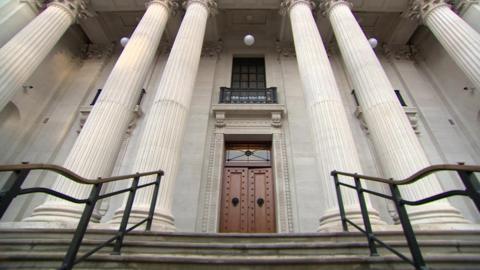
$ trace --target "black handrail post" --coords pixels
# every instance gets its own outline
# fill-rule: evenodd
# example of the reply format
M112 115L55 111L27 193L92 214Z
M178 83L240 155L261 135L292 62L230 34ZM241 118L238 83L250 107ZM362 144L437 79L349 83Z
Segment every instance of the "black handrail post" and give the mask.
M335 186L340 214L342 225L343 231L348 231L348 225L347 227L346 217L341 190L340 181L339 183L338 175L336 171L332 171L331 174L333 176L335 184Z
M465 187L469 197L473 200L475 205L476 205L478 211L480 212L480 184L478 180L473 172L458 171L459 176L460 176Z
M133 181L130 189L129 194L123 214L121 223L117 234L117 238L115 244L112 254L113 255L120 255L124 237L133 204L138 185L140 177L136 176Z
M94 185L87 200L86 205L83 212L79 222L73 238L71 242L68 250L65 256L61 267L59 268L62 270L69 270L73 268L74 262L84 236L86 231L92 214L95 208L96 203L102 187L102 182Z
M420 249L410 222L407 211L402 199L398 186L394 184L389 184L391 192L399 217L406 239L413 259L414 265L416 269L424 270L428 269L425 262Z
M0 192L0 219L1 219L11 203L21 190L21 187L24 182L30 171L29 169L25 169L12 172L6 183Z
M365 226L365 230L367 234L367 238L369 246L370 252L370 256L379 256L373 237L373 234L369 217L367 207L363 190L361 184L360 178L356 176L355 175L354 179L357 192L360 206L363 220Z
M152 225L154 212L156 204L159 191L160 184L162 175L163 175L163 171L162 173L157 174L156 179L154 186L154 191L152 197L151 205L150 206L148 218L146 226L146 231L150 231Z

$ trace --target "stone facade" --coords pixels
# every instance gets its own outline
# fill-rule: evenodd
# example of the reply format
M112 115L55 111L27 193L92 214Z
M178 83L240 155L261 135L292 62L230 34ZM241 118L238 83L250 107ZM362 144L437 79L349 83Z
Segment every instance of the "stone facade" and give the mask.
M342 1L321 1L320 5L310 5L310 1L264 1L265 11L252 6L250 14L230 1L198 0L184 3L184 7L192 11L185 26L181 26L188 14L177 1L153 1L150 7L161 9L155 16L162 29L149 34L158 38L166 27L160 43L154 39L140 44L134 54L145 53L145 45L153 51L147 56L139 78L129 77L137 88L147 90L142 100L135 106L137 95L132 93L121 120L121 128L110 134L116 138L114 150L102 166L101 176L129 174L138 170L151 170L153 165L145 165L145 160L155 160L175 171L158 204L158 229L186 232L218 232L221 184L225 143L233 138L237 140L267 140L272 142L277 232L310 232L319 230L319 219L329 215L336 205L326 183L333 180L326 176L327 163L340 164L347 163L355 172L388 177L403 177L406 170L391 167L379 148L385 143L395 143L375 133L382 127L381 114L375 115L365 93L366 85L372 87L377 76L366 78L352 76L351 61L344 61L356 49L342 43L348 38L338 38L344 21L350 9L328 16ZM114 45L84 45L113 33L89 33L89 24L117 16L115 12L136 11L131 27L123 29L121 35L130 36L144 14L144 7L103 7L93 0L87 9L97 11L97 17L84 18L70 27L44 58L26 79L13 89L14 93L0 113L0 163L5 164L22 162L68 164L79 138L87 136L89 122L104 104L119 96L114 90L108 100L105 95L94 106L90 105L98 89L119 88L125 85L111 86L111 79L127 81L127 73L115 79L116 66L130 47L122 48L116 39ZM384 29L371 30L366 17L359 23L368 38L378 34L381 45L370 55L376 59L390 90L399 90L408 107L396 106L394 118L402 118L402 130L384 135L407 134L416 140L425 164L452 163L480 164L480 94L477 83L452 54L455 48L444 48L427 25L415 25L403 45L385 38ZM231 86L233 57L261 57L265 59L266 87L277 87L278 104L219 104L220 88ZM5 15L0 24L0 46L5 46L26 24L35 22L38 11L34 5L25 1L10 0L0 6L0 16ZM18 198L2 221L26 223L46 220L31 218L33 209L46 201L46 195L35 195ZM114 224L118 213L122 209L123 198L115 197L98 205L96 215L100 226ZM475 223L480 221L475 209L467 200L455 198L444 204L455 209L468 221ZM372 197L370 204L377 210L380 224L394 224L393 206L381 199ZM460 11L470 31L478 31L480 23L480 8L473 2ZM323 38L301 40L299 30L293 35L291 31L303 23L301 12L312 13L312 30L307 37L317 34ZM406 15L420 7L406 5L397 8L398 19L390 21L404 35L410 25ZM59 186L57 178L50 174L33 173L27 181L28 185ZM438 189L459 188L461 184L454 174L438 174ZM345 136L334 138L332 146L321 135L327 133L321 129L330 122ZM148 151L168 136L172 143L163 146L166 157L152 155ZM340 152L340 144L351 150L354 155L339 161L330 158ZM353 5L352 12L382 13L389 10ZM243 35L250 31L251 26L257 41L251 48L242 43ZM300 67L313 67L321 58L325 66L316 66L333 77ZM321 56L304 53L307 48L326 48ZM108 191L126 187L127 182L108 185ZM156 121L168 114L180 117L175 121ZM316 102L332 102L331 109L326 110ZM359 105L351 94L353 89L361 96ZM463 54L478 57L478 47L472 50ZM386 188L371 184L372 189L385 192ZM288 12L296 12L295 22L291 22ZM317 81L324 83L317 90L313 85ZM179 9L171 13L166 10L174 6ZM85 165L84 169L92 173L96 171ZM79 166L79 158L69 167ZM331 28L329 18L338 24ZM332 90L327 96L324 91L327 87ZM1 184L8 176L0 175ZM354 37L365 42L365 36ZM396 102L393 91L389 97ZM256 28L264 22L265 28Z

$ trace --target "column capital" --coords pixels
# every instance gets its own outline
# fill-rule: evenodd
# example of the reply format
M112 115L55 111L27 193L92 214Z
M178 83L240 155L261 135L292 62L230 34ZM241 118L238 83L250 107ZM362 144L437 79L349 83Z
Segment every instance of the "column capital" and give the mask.
M346 5L350 8L352 8L353 4L349 1L351 0L321 0L319 6L319 10L321 13L321 14L325 16L328 15L328 14L332 8L338 5Z
M216 15L218 9L217 4L217 0L183 0L183 6L186 10L190 4L194 3L198 3L204 5L209 11L209 12L212 16Z
M179 1L177 0L149 0L151 1L147 1L146 5L147 9L150 5L154 4L158 4L162 5L170 11L170 12L175 13L179 6Z
M282 0L281 4L280 5L280 14L282 15L286 15L291 8L298 4L304 4L308 6L313 10L316 6L315 2L312 0Z
M88 5L91 0L37 0L37 4L40 8L45 7L52 6L56 6L61 8L68 12L74 19L90 17L95 16L92 12L88 10Z
M411 0L408 8L405 14L405 16L411 19L416 20L425 20L425 19L431 12L437 8L445 6L451 7L444 1L446 0Z

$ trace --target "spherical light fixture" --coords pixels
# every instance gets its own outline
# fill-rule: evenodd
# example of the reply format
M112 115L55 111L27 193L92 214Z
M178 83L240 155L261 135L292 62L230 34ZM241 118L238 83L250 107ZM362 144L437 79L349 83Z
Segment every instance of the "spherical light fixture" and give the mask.
M374 49L377 47L378 43L377 39L374 38L370 38L368 41L371 47Z
M247 34L244 38L243 40L245 45L250 46L252 46L254 44L255 40L254 36L249 34Z
M129 41L129 38L127 37L122 37L120 40L120 45L121 43L122 47L125 47Z

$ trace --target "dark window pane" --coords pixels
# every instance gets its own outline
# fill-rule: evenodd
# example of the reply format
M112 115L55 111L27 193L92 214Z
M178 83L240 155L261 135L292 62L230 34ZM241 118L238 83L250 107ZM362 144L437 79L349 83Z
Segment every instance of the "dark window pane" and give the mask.
M256 73L257 71L257 67L255 65L251 65L249 68L249 73Z
M249 76L249 80L250 82L257 81L257 75L255 74L250 74Z
M261 74L258 74L257 79L259 81L260 81L264 82L265 80L265 75Z
M253 89L257 88L257 83L255 82L249 82L249 88Z
M249 76L247 75L249 74L242 74L241 77L241 81L244 82L248 81Z
M233 82L237 82L240 81L240 75L238 74L233 74L232 79Z
M241 82L241 83L240 87L244 89L247 88L248 88L248 82Z
M237 90L240 86L240 83L238 82L232 82L232 88L237 88Z
M258 82L257 85L257 87L261 89L261 88L265 88L265 83L263 82Z
M248 66L242 66L241 69L241 73L248 73Z

